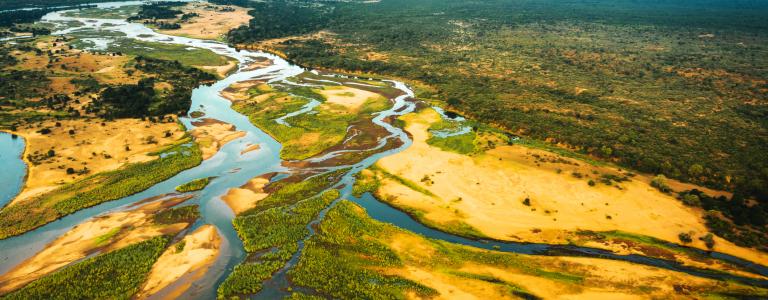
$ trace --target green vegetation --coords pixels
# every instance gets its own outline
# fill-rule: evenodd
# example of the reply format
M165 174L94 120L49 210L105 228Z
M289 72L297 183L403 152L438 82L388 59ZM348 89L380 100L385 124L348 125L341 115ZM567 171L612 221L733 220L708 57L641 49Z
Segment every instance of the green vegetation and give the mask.
M479 239L487 239L487 236L472 226L462 221L457 220L446 222L436 222L426 217L426 213L422 210L412 207L399 204L395 199L389 199L385 197L375 196L386 203L398 209L403 211L418 221L426 226L457 235L470 238ZM357 179L353 187L353 196L360 197L365 193L369 193L376 195L381 183L378 176L393 180L415 191L431 197L436 197L430 191L411 181L396 175L390 173L374 164L367 169L374 173L369 176L365 176L360 173L356 174Z
M602 232L586 231L578 231L576 240L570 241L579 244L586 242L607 242L625 245L634 251L638 252L645 256L658 258L673 261L681 261L677 258L684 257L696 261L711 264L717 263L721 265L727 265L729 270L740 269L740 267L731 264L726 261L714 258L693 249L662 240L653 237L621 231L606 231ZM688 244L692 242L694 237L689 233L681 233L677 236L683 244ZM705 244L709 245L709 240L714 245L711 232L697 238L705 241ZM708 269L707 272L716 273L727 273L719 269Z
M3 102L10 100L21 100L27 98L37 97L41 96L43 91L47 88L51 80L45 76L45 72L39 71L17 70L0 70L0 75L3 79L0 83L0 100L0 104L4 104ZM14 59L13 55L8 57ZM15 61L11 63L15 65Z
M295 183L277 182L271 185L270 189L274 191L267 197L257 202L255 207L240 214L243 216L251 215L259 213L268 209L294 204L301 200L309 198L318 194L334 185L339 180L341 176L347 173L349 169L345 168L311 177Z
M427 143L433 146L435 146L443 150L455 152L461 154L470 154L476 152L475 146L475 142L476 136L475 132L469 132L467 133L458 135L454 135L446 137L440 137L433 135L427 140Z
M330 190L317 197L310 198L298 203L293 206L285 206L272 208L259 213L236 218L233 222L235 228L243 241L246 251L251 252L255 252L273 247L277 247L298 241L309 234L309 230L305 227L316 217L318 212L332 203L341 194L336 190Z
M422 269L457 275L458 269L467 264L475 263L518 271L522 273L546 278L576 286L582 284L583 277L579 274L564 273L559 270L564 268L553 265L545 265L521 255L501 253L481 250L449 243L425 239L424 243L414 244L415 239L411 240L404 251L409 251L413 247L418 250L404 254L396 253L387 243L404 235L414 237L415 234L370 219L360 207L348 201L342 201L329 211L319 227L317 234L308 241L299 262L293 270L289 271L289 279L300 286L309 287L327 296L338 298L395 299L402 298L405 293L415 293L421 297L436 296L436 291L423 285L392 274L392 270L400 269L407 265ZM491 282L507 289L520 286L510 282ZM483 274L471 274L464 272L465 277L489 279Z
M158 76L141 79L136 85L128 84L108 87L101 91L99 100L86 106L86 112L110 118L155 116L161 116L167 114L173 114L184 115L190 106L192 90L196 88L202 83L213 81L215 76L191 67L186 67L177 61L169 61L139 56L134 59L136 69L150 74L154 74ZM156 90L156 84L162 82L171 85L171 91Z
M569 145L581 153L620 163L625 167L723 189L740 190L765 202L768 197L768 150L768 107L763 89L768 63L768 22L764 17L768 9L765 2L716 0L705 1L601 0L596 1L502 0L471 2L458 0L438 1L389 0L372 3L365 1L326 2L310 5L303 1L279 1L264 3L236 0L216 0L255 8L250 26L236 29L229 33L230 42L245 43L324 30L337 34L330 38L293 39L273 47L303 65L376 73L420 81L433 87L433 91L423 90L418 97L443 100L450 108L481 121L496 124L514 133L560 145ZM383 58L370 58L368 53L381 53Z
M111 229L109 232L97 237L95 240L95 244L99 246L103 245L106 243L111 241L113 237L117 235L123 229L119 227Z
M690 206L699 207L707 211L705 218L707 227L715 234L740 246L747 247L755 247L764 251L768 251L768 218L768 204L764 202L752 203L746 199L745 195L736 192L730 200L723 196L717 197L712 197L696 189L679 193L678 198L685 204Z
M252 295L258 292L262 289L262 282L272 277L273 274L285 266L287 262L298 249L297 244L293 243L284 246L276 250L271 251L258 257L254 262L244 263L236 266L233 271L219 287L217 293L219 299L240 299L240 296Z
M5 0L0 0L0 10L6 10L22 8L30 8L37 7L41 8L50 7L67 6L89 4L101 2L114 2L111 0L27 0L23 1Z
M519 286L505 281L496 277L488 275L477 274L458 271L450 271L449 274L462 278L472 279L500 285L504 286L508 289L511 294L519 297L525 299L540 299L540 298L532 294L523 288Z
M422 297L435 296L437 291L418 283L398 276L380 274L372 268L377 269L399 267L403 265L398 255L380 241L366 238L371 235L378 236L382 230L381 225L366 218L361 218L356 211L357 207L346 201L342 201L329 212L321 223L316 234L306 244L297 266L288 273L292 282L301 286L310 287L335 298L355 299L403 299L406 292L413 292Z
M204 189L209 183L211 179L211 177L208 177L204 178L196 179L194 180L176 187L175 191L182 193L197 191Z
M0 239L20 234L44 225L79 210L105 202L122 198L144 190L175 175L180 172L198 165L202 162L201 152L195 143L188 137L159 154L159 158L148 162L129 164L117 170L99 173L66 185L36 197L27 201L7 206L0 211Z
M339 190L329 190L322 192L337 182L340 176L349 170L343 169L313 177L296 183L277 183L275 190L266 198L258 202L255 208L245 212L234 219L233 224L244 244L245 250L250 253L249 259L235 268L233 272L222 284L218 289L218 297L223 299L254 294L261 290L262 282L272 277L274 273L281 269L298 249L298 242L304 239L310 233L307 227L318 215L321 211L339 197Z
M177 61L186 66L222 66L228 64L228 58L217 54L208 49L195 48L183 45L154 42L148 42L124 38L119 38L109 44L108 51L113 52L117 52L131 55L170 61Z
M385 177L385 178L393 180L413 190L430 197L437 197L433 193L417 184L409 180L396 175L390 173L374 164L369 169ZM374 186L378 187L378 183Z
M385 109L389 103L382 97L367 100L359 111L348 111L345 107L329 103L325 103L313 109L312 113L306 113L286 119L288 126L274 121L288 114L299 110L313 99L324 103L325 99L316 91L303 87L285 88L271 95L265 100L258 103L241 101L234 104L233 108L242 114L248 116L252 123L256 125L282 143L281 158L287 160L299 160L308 158L318 154L329 148L342 142L347 133L347 129L350 124L372 119L371 113ZM267 93L258 89L252 89L248 91L252 96Z
M69 17L87 18L110 19L125 19L132 15L136 14L139 10L140 6L136 5L130 5L126 6L112 8L88 8L82 9L75 11L71 11L63 14L66 16Z
M108 253L91 258L39 279L20 289L2 297L4 299L130 299L136 293L146 277L154 263L164 250L170 238L161 236Z
M173 9L175 7L182 6L186 3L175 1L158 1L142 5L139 11L136 16L133 16L127 19L130 21L145 19L174 19L177 15L182 14L182 11Z
M188 206L184 206L166 209L158 213L153 216L155 223L160 224L193 223L200 216L199 207L196 205L190 205Z

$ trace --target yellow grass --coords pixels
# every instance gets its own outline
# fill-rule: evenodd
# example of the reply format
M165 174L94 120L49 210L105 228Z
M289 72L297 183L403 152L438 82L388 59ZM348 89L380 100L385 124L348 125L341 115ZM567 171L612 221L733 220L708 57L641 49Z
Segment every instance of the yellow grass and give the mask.
M411 207L424 211L426 218L439 224L462 221L495 239L556 243L566 243L569 233L579 230L605 231L618 230L655 237L666 241L678 242L678 233L694 231L696 238L708 232L702 218L702 211L687 207L671 196L659 192L640 179L621 183L622 190L606 185L589 186L585 179L578 179L570 175L573 170L588 175L594 170L603 173L617 174L618 170L608 167L597 167L564 158L579 165L555 163L538 166L531 155L556 156L551 153L518 146L502 146L476 156L467 156L441 150L426 144L428 126L439 119L439 115L430 108L418 113L402 117L407 123L406 130L413 135L414 143L407 150L380 160L377 165L391 173L416 183L437 196L430 197L390 180L383 180L378 195L398 206ZM768 256L753 249L742 248L716 237L716 250L758 262L768 263ZM706 250L703 242L695 239L692 246ZM525 198L530 198L531 207L522 203ZM429 175L429 184L420 181ZM557 168L564 170L561 174L556 173Z
M219 254L221 239L215 227L211 225L203 225L192 233L187 235L179 242L171 246L164 252L153 266L151 271L141 289L135 298L138 299L146 299L188 274L194 279L204 274L211 265L215 262L216 258ZM172 299L177 297L191 286L192 280L185 280L169 294L163 296ZM183 247L180 252L176 246L183 242Z
M178 197L167 200L149 203L132 210L112 213L104 216L97 217L78 225L48 245L41 251L23 262L7 273L0 276L0 294L14 290L34 280L57 270L81 259L97 250L101 253L106 253L161 235L174 235L190 225L186 223L180 223L168 225L156 224L152 216L163 208L179 204L191 197Z
M27 161L28 175L24 188L14 202L24 200L53 189L61 184L68 183L92 174L117 169L125 164L148 161L155 158L147 154L171 144L183 136L183 132L176 123L153 123L136 119L121 119L113 121L104 121L97 119L60 120L61 127L55 126L56 121L47 121L38 126L18 129L17 134L24 137L26 145L25 155L44 154L53 148L55 157L42 161L38 166ZM74 174L67 174L66 169L71 167L76 170L81 170L87 167L90 172L82 175ZM37 132L42 128L50 128L52 133L43 135ZM148 137L153 137L158 143L147 143ZM165 131L171 132L171 136L165 137ZM74 135L69 135L69 130L74 130ZM100 125L104 122L105 126Z

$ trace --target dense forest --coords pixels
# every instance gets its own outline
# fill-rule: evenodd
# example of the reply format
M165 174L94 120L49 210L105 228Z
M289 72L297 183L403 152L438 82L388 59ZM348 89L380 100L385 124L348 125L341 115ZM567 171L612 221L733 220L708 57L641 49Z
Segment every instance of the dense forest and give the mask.
M184 2L176 2L166 1L164 2L154 2L147 4L142 5L138 13L134 16L128 18L129 21L147 19L174 19L177 15L182 14L182 11L173 8L184 5Z
M543 140L640 170L722 189L739 190L753 197L768 200L768 106L768 96L764 84L768 67L768 19L768 1L589 1L505 0L474 2L385 0L378 3L342 2L272 1L260 4L244 1L216 0L212 2L253 7L251 25L230 31L229 40L234 43L251 43L276 37L300 35L323 29L334 33L325 39L291 39L275 47L294 61L311 66L375 73L417 80L434 87L420 92L419 97L445 101L451 108L519 134Z
M5 10L10 10L23 8L27 9L32 8L40 8L51 7L68 6L88 4L102 2L113 2L113 0L26 0L22 1L10 0L0 0L0 11Z
M78 9L94 7L96 5L75 5L71 6L52 8L44 8L38 9L22 10L0 11L0 27L11 27L17 24L27 23L31 23L36 21L46 14L53 11L67 9ZM51 31L47 31L46 35Z
M169 61L139 56L134 59L136 69L155 76L142 79L136 84L128 84L105 87L100 93L100 97L86 108L87 112L108 118L159 116L170 114L185 115L191 104L191 91L203 83L215 80L215 76L211 74L192 67L186 67L177 61ZM156 84L161 82L168 84L173 88L166 91L156 90Z

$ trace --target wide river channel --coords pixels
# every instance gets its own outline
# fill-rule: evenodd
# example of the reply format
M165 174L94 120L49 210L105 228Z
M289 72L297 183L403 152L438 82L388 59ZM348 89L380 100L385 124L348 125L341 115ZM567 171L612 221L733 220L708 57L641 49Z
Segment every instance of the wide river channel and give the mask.
M227 144L214 156L204 161L198 166L182 172L171 178L137 194L82 210L22 235L0 240L0 274L4 273L41 250L49 243L75 226L97 216L125 209L132 204L144 199L175 192L174 187L198 178L216 176L214 180L192 200L184 203L200 205L201 217L191 230L209 223L217 228L223 240L221 251L214 266L201 279L181 278L195 281L182 297L192 299L216 299L216 288L246 255L241 242L232 226L233 212L220 198L230 189L240 187L253 178L267 173L288 171L279 157L281 144L252 124L247 117L233 110L229 101L220 96L221 91L234 83L255 79L266 80L271 83L292 84L284 79L309 71L268 53L236 49L220 42L164 35L156 32L142 24L113 19L78 18L65 16L65 12L59 11L45 15L41 21L56 24L55 35L89 31L107 31L123 33L124 37L144 41L177 44L209 50L239 60L240 68L227 77L209 86L201 86L193 91L191 111L203 111L206 118L216 119L236 126L238 130L246 132L245 136ZM354 174L366 168L381 158L402 151L411 145L411 141L404 131L384 121L390 117L412 112L415 108L413 92L402 82L386 81L393 87L401 91L402 95L392 100L393 104L390 109L375 114L374 123L385 128L389 135L381 138L377 148L383 148L387 143L398 142L399 147L374 154L351 166L338 166L334 168L351 167L338 186L343 186L341 198L352 200L365 208L371 217L432 238L486 249L527 254L542 255L586 256L626 261L678 271L709 278L728 279L768 287L768 281L706 271L685 266L675 262L638 255L619 255L605 250L567 245L558 245L471 240L426 227L405 214L379 201L367 193L359 198L351 196L351 187L354 182ZM0 132L0 160L4 172L0 172L0 206L4 205L18 193L22 186L26 172L21 156L24 149L24 140ZM754 273L768 276L768 268L721 253L700 251L702 255L707 255L741 266ZM287 284L282 270L271 280L256 298L271 298L282 295ZM267 58L273 62L270 66L253 70L244 69L249 63ZM107 8L141 4L137 1L96 4L100 7ZM191 131L197 119L188 116L179 119ZM260 145L260 150L241 154L249 145ZM109 43L109 39L93 36L93 42ZM343 80L344 76L324 73L330 79ZM316 162L333 157L332 153L312 160ZM294 264L302 248L289 263ZM325 211L314 221L319 222Z

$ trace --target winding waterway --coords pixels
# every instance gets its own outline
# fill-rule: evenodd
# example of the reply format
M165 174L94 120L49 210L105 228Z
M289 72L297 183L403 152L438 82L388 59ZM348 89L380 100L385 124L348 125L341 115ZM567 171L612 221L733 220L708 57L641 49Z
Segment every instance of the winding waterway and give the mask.
M210 50L216 53L234 58L240 63L241 68L227 77L209 86L201 86L193 91L191 111L203 111L206 118L216 119L236 126L238 130L246 132L245 136L227 144L215 155L198 166L183 172L142 192L114 201L107 202L75 213L25 234L0 241L0 275L41 250L49 243L76 225L96 216L124 209L140 200L155 196L173 193L176 186L198 178L216 176L214 180L189 203L200 205L201 218L193 227L211 224L217 228L223 239L221 252L215 264L203 277L196 279L182 297L194 299L212 299L216 297L216 288L237 263L242 262L246 254L232 224L233 212L220 199L229 189L242 186L252 178L268 173L288 171L279 157L281 145L249 121L247 117L233 110L229 101L220 96L220 92L234 83L259 78L273 83L292 84L285 79L307 71L274 55L256 51L238 50L220 42L164 35L153 31L142 24L131 23L121 20L66 17L61 11L45 15L43 21L58 25L54 34L65 34L87 29L107 30L124 33L125 37L145 41L178 44ZM733 280L761 286L768 286L768 281L711 272L684 266L674 262L637 255L619 255L602 249L561 245L535 244L472 240L445 233L422 225L407 215L367 195L359 198L351 196L351 188L354 183L354 174L368 167L381 158L401 151L410 146L412 141L404 131L386 122L390 118L414 111L413 92L402 82L388 81L390 85L403 93L394 99L391 109L377 113L372 121L390 134L380 138L374 149L381 149L389 143L398 142L398 147L373 154L352 166L337 166L329 169L352 167L337 186L342 187L342 198L350 199L365 208L372 218L436 239L492 250L538 255L586 256L626 261L678 271L702 277ZM19 172L7 174L16 190L4 186L0 192L0 204L12 198L18 191L24 176L24 166L20 159L19 149L23 150L23 140L10 140L10 135L0 133L0 156L5 167L6 162L21 163ZM720 253L700 251L702 255L708 255L743 267L757 274L768 276L768 268ZM284 268L268 285L258 298L270 298L283 294L281 290L287 283L284 279ZM258 59L270 59L274 64L261 69L249 70L243 68ZM362 150L340 150L308 160L312 162L321 162L345 152ZM139 4L135 1L97 4L101 7L115 7ZM188 130L194 129L195 117L179 118ZM260 150L241 154L249 145L260 145ZM302 247L288 265L294 264L301 252ZM322 75L334 80L341 75ZM277 120L290 124L287 116ZM319 222L324 215L324 211L313 223ZM305 108L294 115L310 111Z

